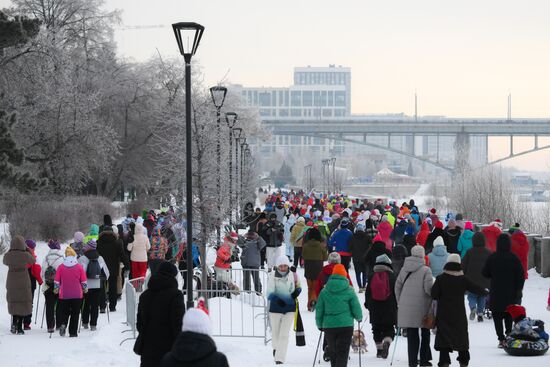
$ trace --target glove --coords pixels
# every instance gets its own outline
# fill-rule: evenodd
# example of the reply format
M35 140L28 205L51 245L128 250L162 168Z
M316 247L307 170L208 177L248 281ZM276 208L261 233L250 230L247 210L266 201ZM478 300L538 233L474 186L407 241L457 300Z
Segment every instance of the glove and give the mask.
M86 294L88 293L88 289L87 288L83 288L83 293Z
M291 293L291 297L294 299L295 299L297 298L299 294L297 290L295 290Z
M279 298L276 301L277 305L281 307L285 307L286 306L286 302Z

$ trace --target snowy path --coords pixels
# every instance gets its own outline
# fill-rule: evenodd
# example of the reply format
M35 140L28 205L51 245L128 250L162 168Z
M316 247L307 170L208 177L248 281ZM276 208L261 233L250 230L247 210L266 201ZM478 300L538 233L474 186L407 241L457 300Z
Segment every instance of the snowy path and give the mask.
M120 333L127 328L122 323L125 319L124 299L117 307L118 311L111 314L109 325L105 314L100 316L98 331L82 330L77 339L62 338L55 332L50 340L45 329L40 329L41 313L38 318L38 325L32 325L33 329L24 336L14 336L9 333L10 317L7 313L5 294L5 282L7 267L0 265L0 347L1 365L8 367L50 366L93 367L101 366L134 367L139 365L139 357L132 352L133 341L118 345L128 335ZM470 322L470 339L472 360L470 366L482 366L497 365L501 367L515 367L522 365L537 367L550 366L550 354L540 357L520 359L506 355L504 351L496 348L496 338L491 320L483 323ZM216 338L219 350L227 354L231 366L274 366L270 344L264 346L262 339L242 338ZM319 333L315 326L314 314L303 310L302 314L305 329L307 346L299 348L295 346L293 331L290 337L288 356L286 366L312 366ZM550 324L550 312L546 311L545 304L550 284L550 279L543 279L532 270L524 292L524 301L529 315L537 318L541 318ZM376 352L370 331L370 324L366 323L363 329L366 334L369 352L362 356L362 366L389 366L389 360L375 359ZM399 338L394 366L401 367L407 366L406 339ZM47 250L45 243L39 243L37 247L38 260L41 262ZM307 293L305 289L300 297L301 309L305 308ZM349 366L359 366L358 356L353 354ZM438 352L433 352L434 362L437 362ZM40 312L44 301L43 296L40 300ZM321 366L330 366L326 362L321 362ZM303 269L298 270L303 280ZM364 302L362 293L359 301Z

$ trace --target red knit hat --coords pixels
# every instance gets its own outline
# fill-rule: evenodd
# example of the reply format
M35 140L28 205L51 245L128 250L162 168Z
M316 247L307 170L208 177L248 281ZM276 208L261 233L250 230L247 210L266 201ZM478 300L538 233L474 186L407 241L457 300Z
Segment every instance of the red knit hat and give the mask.
M431 214L436 214L436 209L435 208L431 208L430 211Z
M526 315L526 311L524 307L520 305L514 304L512 305L508 305L506 309L506 312L510 314L513 320L516 320L518 317L523 316L525 317Z
M435 225L435 228L443 229L444 226L443 225L442 221L438 220Z
M373 239L373 243L378 242L384 242L381 236L379 235L381 234L377 234Z

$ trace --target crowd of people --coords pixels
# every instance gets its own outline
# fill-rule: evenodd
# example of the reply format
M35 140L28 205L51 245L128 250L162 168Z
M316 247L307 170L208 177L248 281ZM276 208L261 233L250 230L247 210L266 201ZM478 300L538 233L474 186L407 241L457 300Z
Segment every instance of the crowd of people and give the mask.
M303 283L298 269L302 267L307 289L307 310L315 313L315 322L321 333L323 357L333 367L347 366L352 339L356 350L367 350L362 330L363 306L368 311L377 358L386 359L396 336L407 337L408 366L432 366L431 330L436 330L433 348L439 352L439 366L450 366L450 353L457 352L461 367L469 364L468 318L474 323L492 319L499 348L516 355L549 349L543 321L530 319L521 305L524 283L528 276L529 241L517 222L506 231L498 218L480 230L458 213L442 215L434 208L422 213L412 200L399 204L394 201L356 199L339 194L327 195L294 191L276 191L266 197L264 209L258 208L243 219L248 228L244 235L230 229L216 248L215 279L238 293L238 288L231 278L233 263L240 260L243 270L243 289L266 295L272 336L273 359L276 364L286 363L290 331L295 322ZM22 334L31 327L35 289L41 287L45 302L44 311L48 332L77 337L80 323L83 329L96 330L99 313L115 312L125 278L141 279L147 289L140 295L137 313L138 338L133 350L141 356L141 366L228 366L227 358L217 351L212 337L212 326L204 302L185 312L184 300L176 279L179 270L186 271L185 218L177 220L172 208L163 212L153 210L128 216L117 226L107 214L102 225L91 224L88 233L76 232L72 243L63 250L58 240L48 240L49 251L40 265L36 262L36 242L15 235L3 263L8 266L7 291L8 310L12 318L11 333ZM193 244L193 268L200 266L198 250ZM260 268L269 273L267 284L262 285L259 275ZM465 310L464 297L468 300L469 318Z

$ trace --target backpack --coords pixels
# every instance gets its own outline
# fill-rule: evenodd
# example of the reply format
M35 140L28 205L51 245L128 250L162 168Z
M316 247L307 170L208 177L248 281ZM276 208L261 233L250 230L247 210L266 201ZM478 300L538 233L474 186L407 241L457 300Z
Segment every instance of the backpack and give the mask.
M52 288L54 285L54 281L56 273L56 269L51 265L48 265L44 273L44 281L48 287Z
M378 301L386 301L390 297L391 293L389 282L389 276L387 272L375 272L370 284L371 296L373 300Z
M89 263L88 263L86 271L86 275L88 279L100 279L102 270L100 265L98 259L89 259Z

